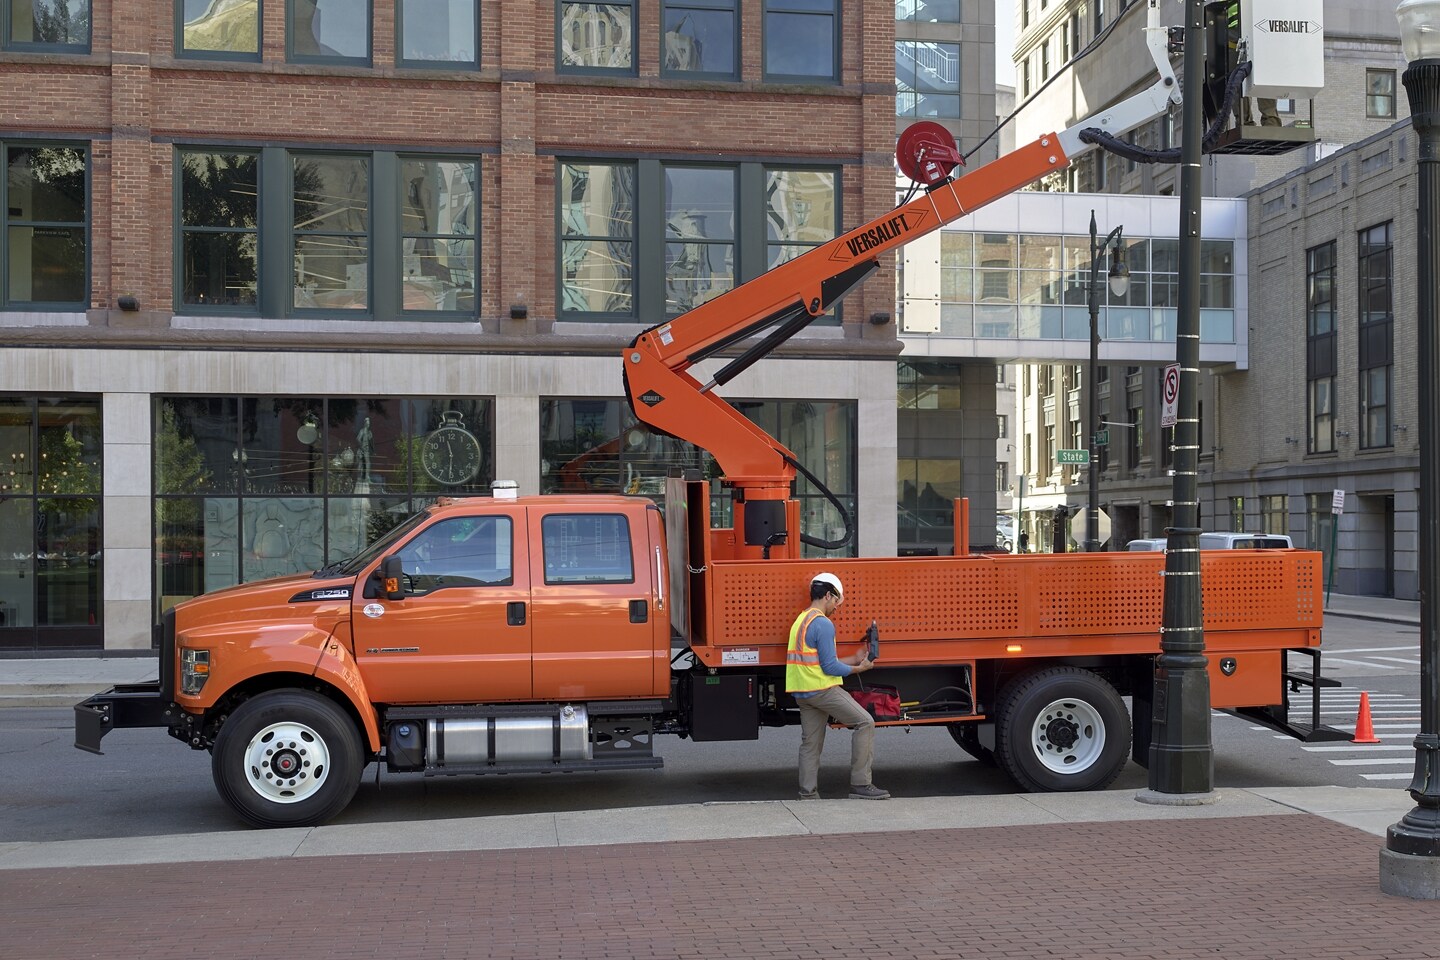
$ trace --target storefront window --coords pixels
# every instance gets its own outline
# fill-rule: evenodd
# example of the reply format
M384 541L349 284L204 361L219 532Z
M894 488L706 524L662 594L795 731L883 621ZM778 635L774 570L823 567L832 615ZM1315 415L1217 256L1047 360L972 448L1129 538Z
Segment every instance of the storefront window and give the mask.
M100 648L103 644L101 630L101 446L99 401L92 398L0 398L0 648Z
M310 570L348 558L438 496L486 494L493 476L493 402L487 398L204 397L166 397L156 402L154 448L157 613L195 595L234 584Z

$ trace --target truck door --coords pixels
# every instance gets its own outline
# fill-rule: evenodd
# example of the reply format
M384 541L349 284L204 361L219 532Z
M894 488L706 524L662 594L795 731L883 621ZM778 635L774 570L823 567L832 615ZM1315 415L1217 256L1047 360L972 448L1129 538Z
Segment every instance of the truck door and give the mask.
M484 514L447 517L421 530L396 551L401 559L406 597L396 601L356 594L352 619L357 660L373 701L388 703L464 703L530 699L531 691L530 565L525 534L525 508L487 508Z
M656 696L654 658L669 652L656 650L655 608L651 564L646 564L647 533L642 512L561 511L531 511L531 542L539 546L532 558L532 589L535 699L557 700Z

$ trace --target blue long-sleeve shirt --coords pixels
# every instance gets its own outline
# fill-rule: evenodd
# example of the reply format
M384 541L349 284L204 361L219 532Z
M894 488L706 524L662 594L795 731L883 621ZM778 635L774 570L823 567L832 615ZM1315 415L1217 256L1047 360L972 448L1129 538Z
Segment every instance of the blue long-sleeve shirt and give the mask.
M853 667L838 660L836 645L836 633L833 623L823 616L817 616L809 624L806 635L806 642L817 651L820 667L825 674L838 677L844 677L853 673ZM794 693L795 698L808 698L822 691Z

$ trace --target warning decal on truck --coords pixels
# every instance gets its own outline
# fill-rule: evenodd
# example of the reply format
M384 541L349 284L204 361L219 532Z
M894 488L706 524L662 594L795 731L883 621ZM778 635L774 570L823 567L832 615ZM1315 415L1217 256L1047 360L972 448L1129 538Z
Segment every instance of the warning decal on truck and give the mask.
M759 665L759 649L751 648L726 648L722 650L721 661L722 665Z

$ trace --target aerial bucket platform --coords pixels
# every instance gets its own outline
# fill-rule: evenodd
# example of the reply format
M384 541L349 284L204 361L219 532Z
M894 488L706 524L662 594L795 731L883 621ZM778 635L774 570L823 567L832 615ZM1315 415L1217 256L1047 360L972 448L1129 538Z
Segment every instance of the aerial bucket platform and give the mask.
M1316 142L1313 98L1324 86L1323 5L1312 0L1217 0L1206 5L1207 71L1205 101L1208 126L1223 103L1226 79L1243 63L1250 67L1241 90L1245 105L1234 105L1226 126L1207 153L1258 156L1280 155ZM1264 102L1288 101L1294 106L1286 115L1271 115L1272 123L1265 123Z

